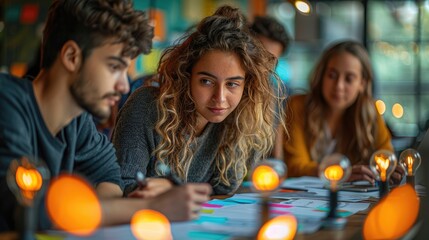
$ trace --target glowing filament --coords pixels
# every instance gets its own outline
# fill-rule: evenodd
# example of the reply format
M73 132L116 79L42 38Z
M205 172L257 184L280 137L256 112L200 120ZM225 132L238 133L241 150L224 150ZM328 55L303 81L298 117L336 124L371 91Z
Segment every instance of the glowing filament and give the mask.
M42 184L42 177L39 172L35 169L27 169L21 166L19 166L16 171L16 180L17 184L21 190L26 191L37 191L41 188Z
M387 170L389 166L389 159L387 159L380 157L376 156L375 159L375 161L377 165L377 169L379 170L380 174L381 181L386 182Z
M279 186L280 182L280 179L278 175L274 169L268 166L261 165L255 169L253 174L252 177L254 187L258 190L263 191L271 191L275 189Z
M414 163L414 159L410 156L408 156L407 159L407 164L408 174L409 176L413 176L413 170L412 168Z
M341 179L343 177L344 173L343 169L338 165L334 165L327 167L325 170L325 176L328 180L333 181L337 181Z

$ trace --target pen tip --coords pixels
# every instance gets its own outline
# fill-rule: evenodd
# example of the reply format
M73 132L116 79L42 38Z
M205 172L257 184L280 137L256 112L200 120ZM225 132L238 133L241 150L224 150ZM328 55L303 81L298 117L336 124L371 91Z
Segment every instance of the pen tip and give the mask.
M170 170L169 166L168 166L165 164L161 162L160 161L157 165L157 168L160 173L164 175L169 175L171 170Z
M141 171L137 171L136 175L136 179L139 181L143 181L144 179L144 175Z

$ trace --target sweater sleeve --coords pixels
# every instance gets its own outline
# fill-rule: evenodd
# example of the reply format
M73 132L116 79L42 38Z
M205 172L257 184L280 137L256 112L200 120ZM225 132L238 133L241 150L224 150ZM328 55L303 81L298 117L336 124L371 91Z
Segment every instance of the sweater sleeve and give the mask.
M232 169L227 170L227 177L230 183L230 185L226 185L226 184L220 182L220 173L218 170L214 170L211 178L209 182L212 187L213 185L213 194L216 195L230 195L234 194L241 184L245 176L244 175L244 168L239 168L238 172L236 177ZM253 165L254 161L254 154L250 155L252 156L248 165Z
M376 120L377 124L377 128L375 138L375 149L378 150L382 149L389 150L389 151L394 152L394 150L391 139L391 135L388 129L382 116L377 112L377 118Z
M147 169L151 158L152 149L155 147L154 133L153 135L155 120L157 114L154 95L146 88L139 88L133 93L119 112L114 133L113 134L113 143L117 151L117 156L121 169L121 175L125 185L125 189L124 194L127 195L137 187L137 184L135 180L136 172L139 171L143 172L147 177L148 175Z
M244 173L244 167L246 167L241 164L246 164L247 170L247 175L249 174L253 166L262 159L262 154L258 151L253 148L250 153L248 159L245 163L236 163L240 165L237 166L238 169L237 176L235 174L233 169L229 169L227 172L227 178L231 184L229 186L225 184L219 183L220 176L220 172L212 167L213 171L212 170L213 174L209 182L213 187L213 194L218 195L231 195L235 193L242 183L246 176Z
M215 171L215 173L210 180L209 184L214 187L213 188L213 194L216 195L232 195L237 190L240 185L242 181L242 178L236 179L233 175L233 171L229 170L227 174L230 184L229 186L220 182L219 181L219 176L218 171Z
M284 159L288 169L288 177L313 176L317 176L318 163L312 160L310 154L309 148L305 140L305 114L304 109L305 99L306 95L301 95L297 96L293 96L289 101L286 118L288 119L289 133L289 139L284 139Z
M74 171L81 172L86 177L95 185L104 182L110 182L116 184L122 189L124 187L121 179L119 165L117 162L113 146L105 135L98 132L90 114L84 113L77 119L77 137L76 148L75 163L76 163Z
M0 119L0 196L0 232L5 231L10 231L16 229L15 220L15 213L17 202L14 194L10 191L6 181L7 177L7 173L9 166L13 159L21 158L21 156L28 156L32 154L32 145L27 123L27 118L25 116L23 106L16 101L6 96L3 91L0 91L0 106L1 110ZM0 83L0 87L7 88L13 88L10 86L2 86ZM42 210L40 214L45 214Z

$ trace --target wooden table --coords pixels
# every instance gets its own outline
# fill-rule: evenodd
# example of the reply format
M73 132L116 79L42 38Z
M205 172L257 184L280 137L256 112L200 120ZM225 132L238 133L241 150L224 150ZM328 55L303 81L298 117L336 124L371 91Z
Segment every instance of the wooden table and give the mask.
M371 204L367 210L361 211L347 218L347 222L346 226L342 229L338 230L333 230L323 229L323 228L314 233L310 234L297 234L295 238L297 240L315 239L318 240L327 239L331 240L358 239L362 239L362 230L365 219L370 209L375 204Z

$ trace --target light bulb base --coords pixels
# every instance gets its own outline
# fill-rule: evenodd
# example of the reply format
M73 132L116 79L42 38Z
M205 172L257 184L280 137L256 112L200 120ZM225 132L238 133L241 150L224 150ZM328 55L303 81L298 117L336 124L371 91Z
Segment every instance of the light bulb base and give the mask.
M338 204L338 191L335 191L331 190L330 193L329 200L330 198L329 205L329 212L327 218L336 218L337 216L336 212Z
M414 175L412 176L406 176L406 183L409 184L414 188L415 188L415 177Z
M267 222L269 221L269 201L268 197L262 197L262 200L260 204L261 206L261 211L260 226L262 226Z
M323 219L322 225L324 229L335 229L333 230L343 229L347 223L347 219L345 218L328 218L330 217Z
M382 182L384 181L378 181L379 191L379 197L380 199L387 195L389 192L389 183L387 179L386 181Z
M35 218L37 214L36 213L36 209L32 207L26 206L20 206L18 212L19 215L21 215L18 225L19 239L24 240L35 240L36 219Z

